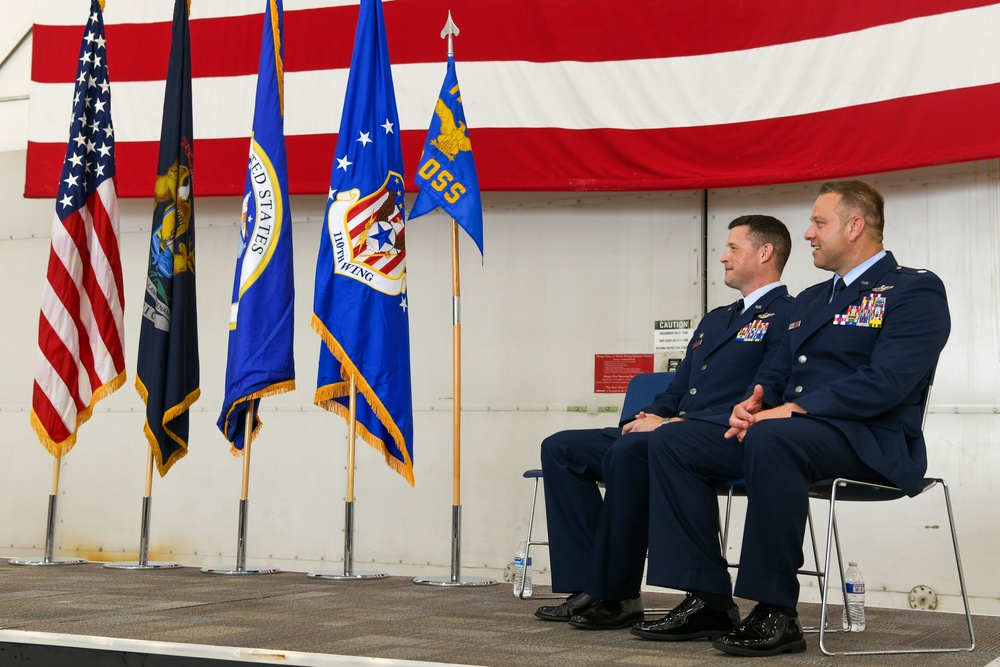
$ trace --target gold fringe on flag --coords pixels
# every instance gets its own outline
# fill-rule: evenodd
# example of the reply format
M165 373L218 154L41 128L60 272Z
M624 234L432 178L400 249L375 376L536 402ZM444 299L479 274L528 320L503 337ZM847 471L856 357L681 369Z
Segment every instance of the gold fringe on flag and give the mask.
M229 433L229 417L236 408L240 404L262 398L289 392L295 389L295 380L287 380L267 387L235 401L230 409L227 413L224 425L224 432ZM263 421L258 414L257 418L258 424L253 430L251 434L251 439L255 439L257 435L263 427ZM240 457L244 452L231 445L230 453L234 456ZM244 433L244 448L247 436Z
M312 318L312 327L324 341L335 357L341 364L341 376L346 381L317 388L314 398L315 404L342 417L347 421L351 418L349 409L333 399L350 395L350 378L353 373L357 390L365 397L375 414L387 428L405 460L401 461L392 456L389 452L385 442L367 430L361 422L356 423L357 433L372 447L382 452L387 465L407 480L411 486L415 485L411 458L402 434L373 390L343 349L326 328L322 321L314 314Z
M56 458L60 458L68 454L75 444L79 427L89 420L97 403L121 387L126 379L126 374L123 370L119 375L100 387L93 393L90 405L77 414L76 427L66 439L60 442L54 441L33 409L30 415L30 422L42 445Z

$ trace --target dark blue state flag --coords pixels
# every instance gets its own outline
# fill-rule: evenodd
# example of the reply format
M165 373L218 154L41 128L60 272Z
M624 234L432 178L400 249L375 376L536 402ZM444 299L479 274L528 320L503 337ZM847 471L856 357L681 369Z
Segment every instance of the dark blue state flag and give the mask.
M240 242L232 297L225 397L218 425L237 454L244 449L247 411L252 410L252 434L256 434L261 424L257 413L260 398L295 389L293 350L294 298L291 214L288 199L288 181L283 119L283 9L281 0L266 0L266 5L240 235Z
M195 249L191 67L188 15L188 0L175 0L171 43L163 111L149 257L139 343L136 386L146 405L145 431L161 476L188 451L189 408L199 397L199 365L195 279Z
M359 399L356 408L357 431L363 439L384 454L387 464L413 484L412 449L412 401L409 350L404 223L404 180L399 128L381 0L362 0L318 256L312 324L325 343L321 346L315 403L349 419L350 380L354 380Z
M449 55L446 74L430 125L415 179L420 189L409 216L410 220L440 207L466 231L483 254L483 220L479 184L458 83L454 57Z

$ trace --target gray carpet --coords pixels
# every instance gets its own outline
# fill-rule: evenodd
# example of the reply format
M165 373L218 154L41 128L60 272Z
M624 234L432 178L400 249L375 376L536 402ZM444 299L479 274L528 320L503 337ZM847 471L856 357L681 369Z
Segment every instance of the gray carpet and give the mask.
M194 568L151 571L108 570L96 564L65 566L16 566L0 562L0 629L292 651L490 666L526 665L655 665L678 667L761 665L760 660L722 655L705 642L665 643L636 640L625 631L589 632L535 619L531 613L543 600L516 600L508 583L490 587L461 588L414 585L410 578L394 577L378 580L338 582L307 578L304 573L241 576L207 575ZM831 647L928 646L961 645L965 631L964 616L933 612L868 609L868 628L863 634L835 635L828 642ZM807 653L779 657L782 665L897 666L982 667L1000 656L1000 617L977 616L974 624L978 648L970 653L912 656L826 658L820 653L815 635L809 635ZM679 595L645 594L646 607L669 607L679 601ZM799 608L806 625L818 623L819 605L804 604ZM536 595L546 593L546 588L536 588Z

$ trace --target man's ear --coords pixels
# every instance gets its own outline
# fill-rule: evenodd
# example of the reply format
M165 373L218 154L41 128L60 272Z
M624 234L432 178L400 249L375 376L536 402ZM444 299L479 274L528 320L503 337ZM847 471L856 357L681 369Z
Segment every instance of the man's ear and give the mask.
M867 226L867 223L862 216L853 216L848 222L848 232L850 241L855 241L864 233Z
M770 260L770 259L774 254L774 249L772 243L764 243L758 250L760 263L764 263Z

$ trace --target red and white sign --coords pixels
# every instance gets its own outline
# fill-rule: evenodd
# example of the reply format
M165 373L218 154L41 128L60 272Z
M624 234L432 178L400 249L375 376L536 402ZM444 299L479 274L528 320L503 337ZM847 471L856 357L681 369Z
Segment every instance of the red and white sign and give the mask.
M653 362L654 356L650 354L595 354L594 393L625 393L630 380L637 374L653 372Z

